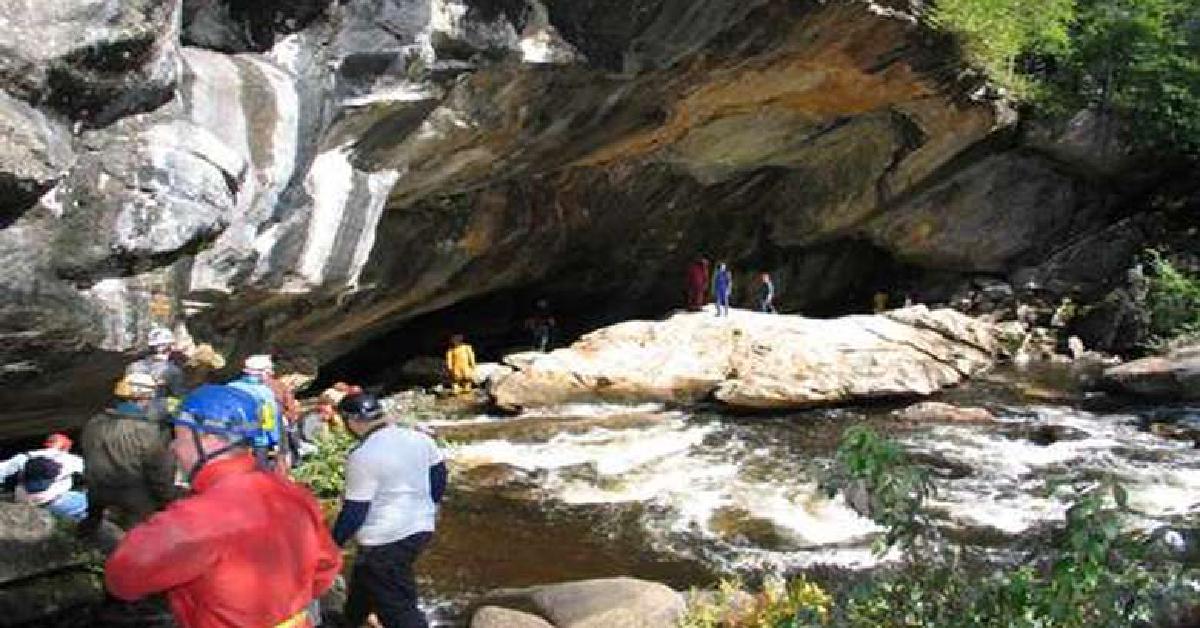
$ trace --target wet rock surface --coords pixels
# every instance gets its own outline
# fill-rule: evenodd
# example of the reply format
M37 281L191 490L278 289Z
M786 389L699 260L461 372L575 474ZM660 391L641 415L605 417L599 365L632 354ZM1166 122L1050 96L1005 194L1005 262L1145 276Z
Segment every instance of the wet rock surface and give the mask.
M1180 347L1168 355L1144 358L1106 369L1103 376L1103 384L1117 392L1161 400L1200 399L1200 346Z

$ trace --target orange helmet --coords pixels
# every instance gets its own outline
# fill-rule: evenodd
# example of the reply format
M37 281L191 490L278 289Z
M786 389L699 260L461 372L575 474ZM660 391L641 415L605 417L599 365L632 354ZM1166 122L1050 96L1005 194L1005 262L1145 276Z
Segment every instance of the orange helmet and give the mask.
M43 446L48 449L57 449L63 451L69 451L73 444L71 439L63 433L51 433L45 440Z

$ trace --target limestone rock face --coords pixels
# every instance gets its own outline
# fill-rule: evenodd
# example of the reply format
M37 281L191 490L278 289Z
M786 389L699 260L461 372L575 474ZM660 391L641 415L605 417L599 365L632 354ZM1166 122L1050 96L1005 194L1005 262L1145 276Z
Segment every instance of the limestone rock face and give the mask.
M630 628L653 628L673 625L685 607L682 595L661 584L624 577L618 577L536 586L523 589L510 589L491 592L476 604L482 609L475 614L476 619L485 607L500 607L543 618L551 625L562 628L598 628L610 626L622 626ZM513 624L517 626L533 626L537 624ZM474 618L471 625L476 626Z
M692 403L710 398L732 407L747 409L799 408L868 399L930 394L990 367L997 348L989 326L949 310L930 311L920 305L879 316L857 316L826 320L735 311L731 317L716 317L711 313L678 314L663 322L637 321L619 324L587 335L570 347L545 354L523 353L505 359L517 372L492 384L490 391L500 406L512 408L594 400Z
M54 184L71 163L72 153L65 126L56 122L27 104L0 92L0 135L6 138L0 150L0 199L0 225L8 225Z
M1021 136L1014 110L953 77L956 62L921 23L919 2L796 3L789 0L642 0L625 4L598 1L268 0L14 0L0 6L0 125L10 140L0 151L0 430L41 430L49 420L76 425L102 402L121 365L139 350L151 325L182 325L232 358L273 348L300 349L326 363L426 314L537 290L580 312L603 302L607 319L658 314L678 305L682 270L698 252L729 260L742 287L758 269L775 272L780 304L787 311L843 311L894 279L897 267L937 275L1035 268L1065 242L1080 240L1121 203L1122 190L1091 172L1114 173L1122 159L1087 160L1086 119L1064 130ZM767 382L724 385L718 396L774 401Z
M1144 358L1106 369L1103 376L1103 383L1120 392L1163 400L1182 399L1187 400L1200 399L1200 347L1194 346L1177 349L1168 355Z
M103 126L128 113L151 109L169 98L177 77L178 25L179 0L63 0L59 2L41 2L37 0L15 0L4 4L0 30L0 82L9 93L31 103L46 106L89 125Z

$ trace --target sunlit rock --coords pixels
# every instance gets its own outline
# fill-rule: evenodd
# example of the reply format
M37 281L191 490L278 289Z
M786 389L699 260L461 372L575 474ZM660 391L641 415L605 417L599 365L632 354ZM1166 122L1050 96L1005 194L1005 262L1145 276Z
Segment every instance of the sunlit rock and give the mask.
M501 407L525 407L588 400L694 403L712 399L728 406L747 409L798 408L876 398L927 395L990 368L997 349L989 326L950 310L931 310L918 306L878 316L857 316L826 320L735 311L731 317L717 317L711 312L678 314L665 321L631 321L590 333L572 346L546 354L518 354L507 361L517 372L494 383L489 390Z

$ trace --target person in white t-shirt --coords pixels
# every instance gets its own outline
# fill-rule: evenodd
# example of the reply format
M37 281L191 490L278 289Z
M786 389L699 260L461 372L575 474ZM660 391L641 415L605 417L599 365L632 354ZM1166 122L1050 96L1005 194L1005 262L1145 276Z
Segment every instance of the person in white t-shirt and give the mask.
M44 507L57 516L76 522L80 521L87 515L87 495L82 491L74 489L74 477L84 472L84 462L82 458L69 452L72 446L71 438L56 432L45 439L44 448L15 456L0 463L0 483L6 483L16 478L15 492L17 500Z
M344 612L348 625L359 626L374 612L385 628L426 628L427 622L419 607L413 563L432 537L435 526L436 512L445 490L447 473L443 454L430 436L416 430L386 422L380 402L372 395L360 393L346 396L337 406L348 428L360 441L347 458L344 502L333 530L334 539L340 547L353 536L359 547Z

